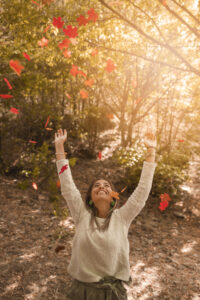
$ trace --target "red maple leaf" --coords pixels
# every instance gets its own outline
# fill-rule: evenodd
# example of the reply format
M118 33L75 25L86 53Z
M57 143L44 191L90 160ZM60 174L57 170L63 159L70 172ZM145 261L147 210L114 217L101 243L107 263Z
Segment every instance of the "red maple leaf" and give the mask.
M88 23L88 19L87 19L82 15L80 15L77 19L78 24L79 22L79 26L84 25L86 25Z
M38 45L42 47L48 46L48 38L47 40L44 36L39 42L38 40Z
M168 208L169 202L166 200L165 200L161 202L160 203L159 209L162 211L166 209L167 206Z
M0 94L0 97L3 98L12 98L13 96L12 95L4 94Z
M30 61L30 56L26 53L24 52L22 53L25 58Z
M178 140L178 142L184 142L184 140L180 140L182 139Z
M115 198L119 200L120 198L119 197L119 193L114 191L111 191L110 193L111 197Z
M8 78L4 78L4 80L7 84L9 89L12 89L12 87L8 80L6 79Z
M67 164L62 167L60 172L58 173L60 174L64 172L64 171L68 169L68 165Z
M66 35L72 38L73 38L77 37L78 33L77 31L77 27L74 27L74 28L70 25L68 25L67 28L63 28L63 31L65 34Z
M98 18L98 14L95 12L93 8L89 9L91 10L88 10L87 14L89 15L88 20L91 21L96 22Z
M69 46L70 42L70 40L66 38L67 39L62 40L64 41L62 42L57 46L61 49L70 47Z
M15 60L10 60L10 63L9 64L12 69L16 72L19 77L23 68L24 70L24 66L20 65L20 62L17 60L13 61Z
M48 116L45 126L45 129L49 121L50 116Z
M106 71L110 73L111 72L115 69L115 65L113 61L110 59L108 59L107 62Z
M115 116L111 113L109 113L106 115L108 119L113 119L114 117Z
M29 139L29 143L38 143L36 141L30 140Z
M96 48L94 49L93 50L91 54L93 56L97 55L98 53L98 49Z
M59 29L63 27L64 23L64 21L62 21L61 17L55 18L54 16L52 24Z
M165 193L163 194L161 194L160 197L161 201L167 200L165 201L170 201L171 199L169 195L170 194Z
M10 111L14 113L14 114L18 114L19 113L18 109L17 109L13 107L9 109L11 110Z
M32 2L33 3L39 6L40 4L33 0L31 0Z
M81 89L80 92L82 98L84 99L88 98L88 92L83 89Z
M102 158L102 153L101 150L98 154L98 157L100 161Z
M87 77L87 76L83 71L79 70L78 69L77 74L81 75L85 77Z
M71 51L68 51L67 49L63 51L63 54L64 56L69 58L70 56L71 58Z

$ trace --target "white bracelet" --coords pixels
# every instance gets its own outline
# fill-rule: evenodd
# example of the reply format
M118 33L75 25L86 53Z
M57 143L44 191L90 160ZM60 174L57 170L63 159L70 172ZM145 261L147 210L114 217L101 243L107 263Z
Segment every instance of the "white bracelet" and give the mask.
M62 152L64 153L54 153L57 154L67 154L67 152Z

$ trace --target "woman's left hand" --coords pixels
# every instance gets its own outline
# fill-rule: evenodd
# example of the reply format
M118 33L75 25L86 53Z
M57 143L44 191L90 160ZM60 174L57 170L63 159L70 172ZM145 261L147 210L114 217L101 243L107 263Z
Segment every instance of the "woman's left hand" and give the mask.
M155 135L149 130L145 133L144 138L144 143L147 148L149 147L153 147L155 148L157 147L157 143Z

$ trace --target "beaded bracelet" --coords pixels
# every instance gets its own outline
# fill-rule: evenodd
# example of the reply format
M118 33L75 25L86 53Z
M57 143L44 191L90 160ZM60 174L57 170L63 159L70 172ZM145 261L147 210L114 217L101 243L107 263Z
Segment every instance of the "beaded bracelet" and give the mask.
M57 154L67 154L67 152L62 152L64 153L54 153Z

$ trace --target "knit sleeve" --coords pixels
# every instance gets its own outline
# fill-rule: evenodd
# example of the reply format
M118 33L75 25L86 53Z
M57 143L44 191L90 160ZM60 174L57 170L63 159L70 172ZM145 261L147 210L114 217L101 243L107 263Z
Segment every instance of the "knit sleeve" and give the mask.
M148 162L144 161L142 170L140 178L138 185L134 191L130 196L125 204L119 209L119 213L124 223L129 227L131 223L140 212L145 205L146 201L147 200L151 190L154 172L157 165L157 163L153 162Z
M70 168L68 159L62 159L57 161L56 162L57 170L60 181L61 189L61 195L63 196L66 201L70 211L72 217L75 224L77 224L79 219L80 213L84 203L83 202L81 195L74 182L72 176Z

